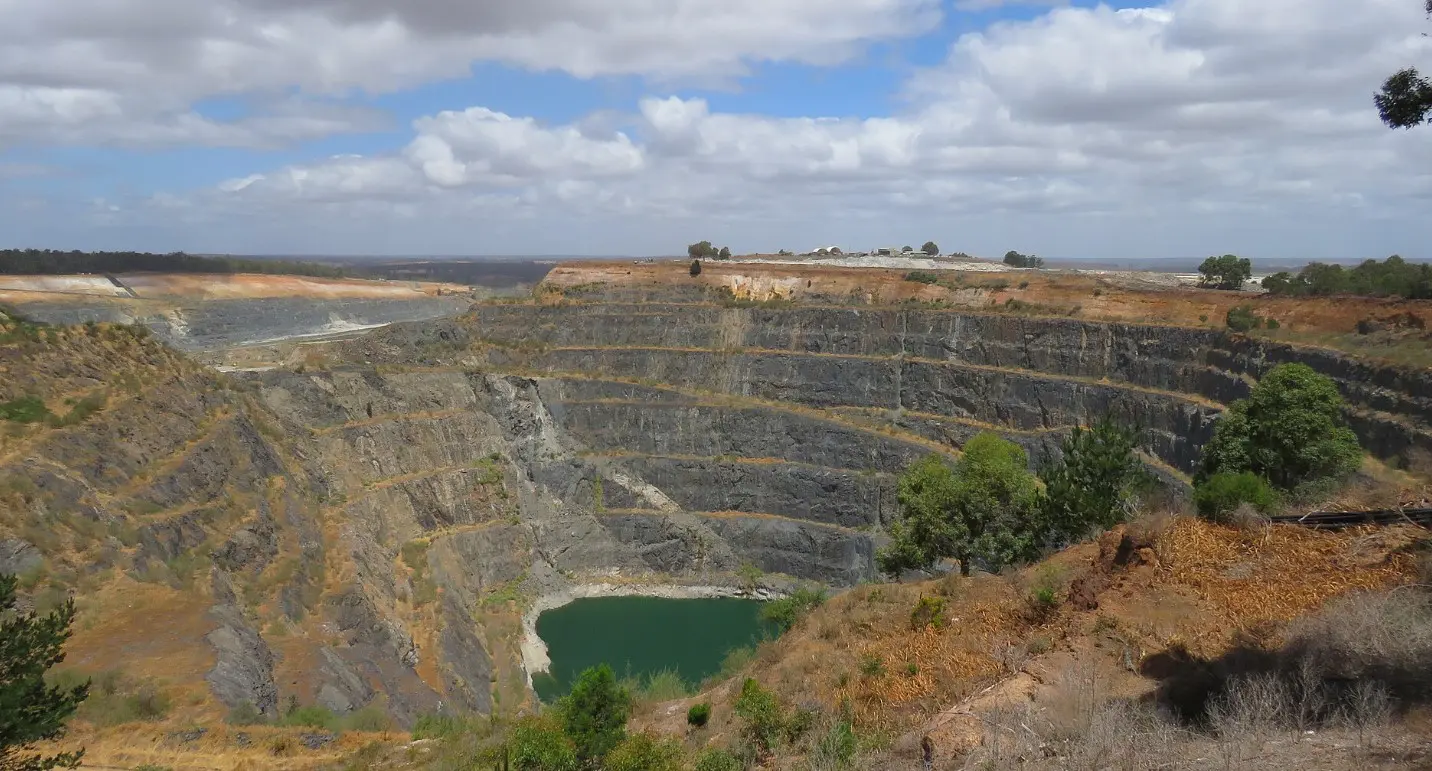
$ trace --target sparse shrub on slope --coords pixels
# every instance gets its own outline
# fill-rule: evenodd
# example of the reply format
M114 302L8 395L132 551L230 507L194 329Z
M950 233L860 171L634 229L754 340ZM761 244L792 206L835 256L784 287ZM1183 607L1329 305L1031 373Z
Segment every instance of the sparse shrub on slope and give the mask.
M669 737L658 738L646 733L638 733L628 737L615 747L606 757L602 764L603 771L683 771L685 758L681 743Z
M581 766L575 744L563 731L561 724L547 716L533 716L519 719L511 729L506 747L507 758L511 771L577 771Z
M760 683L752 677L744 681L740 695L735 704L735 711L742 721L741 733L743 738L754 750L758 757L768 756L780 743L785 731L785 719L777 698L772 692L761 687Z
M1261 319L1255 314L1250 306L1240 305L1229 310L1226 315L1225 322L1228 328L1236 332L1247 332L1260 327Z
M704 726L708 723L711 713L711 704L707 702L692 705L688 710L687 715L687 721L689 725L699 728Z
M766 602L761 609L762 620L776 624L782 633L788 631L802 618L812 610L823 604L827 600L826 592L822 589L817 588L801 587L787 597Z
M1220 522L1244 504L1250 505L1260 512L1267 513L1274 508L1277 499L1276 494L1266 481L1252 472L1221 472L1210 477L1195 489L1194 502L1199 514Z
M1338 479L1348 476L1360 466L1363 452L1354 433L1347 427L1342 412L1344 401L1333 381L1303 364L1281 364L1263 377L1248 398L1235 402L1217 424L1212 440L1203 449L1203 458L1197 481L1201 484L1218 473L1252 472L1283 491L1295 491L1299 486L1322 479Z

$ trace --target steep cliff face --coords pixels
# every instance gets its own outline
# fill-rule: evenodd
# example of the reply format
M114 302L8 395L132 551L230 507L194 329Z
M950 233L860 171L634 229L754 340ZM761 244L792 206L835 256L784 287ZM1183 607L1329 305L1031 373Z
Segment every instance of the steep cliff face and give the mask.
M767 396L825 407L841 405L911 410L1019 429L1053 429L1107 413L1150 430L1148 449L1173 467L1190 470L1221 406L1246 395L1257 378L1279 363L1303 362L1334 379L1350 403L1348 418L1369 450L1381 458L1402 459L1414 452L1432 452L1432 372L1360 362L1337 352L1272 343L1216 331L942 310L843 308L738 308L589 301L575 304L478 306L469 314L476 337L515 348L503 361L553 371L598 371L689 384L701 381L712 390Z

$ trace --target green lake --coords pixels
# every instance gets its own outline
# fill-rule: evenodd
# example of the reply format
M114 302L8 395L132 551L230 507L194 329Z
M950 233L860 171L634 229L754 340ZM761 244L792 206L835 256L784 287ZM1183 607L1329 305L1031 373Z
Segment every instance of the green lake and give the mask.
M723 659L731 650L752 645L777 630L759 619L761 601L728 598L674 599L648 597L604 597L580 599L541 614L535 625L539 636L547 645L551 665L549 675L536 674L532 681L540 699L550 702L567 693L576 676L586 668L607 662L619 677L633 676L643 679L664 670L675 670L686 683L697 683L720 670Z

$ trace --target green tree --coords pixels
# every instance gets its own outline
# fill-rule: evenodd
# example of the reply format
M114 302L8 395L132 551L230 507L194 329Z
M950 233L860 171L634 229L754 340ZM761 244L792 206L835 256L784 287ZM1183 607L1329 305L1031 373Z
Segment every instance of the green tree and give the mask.
M688 256L698 259L716 258L719 254L719 250L714 247L710 241L704 240L688 246Z
M960 563L961 573L967 576L976 561L995 571L1012 562L1027 558L1033 551L1043 526L1041 497L1036 478L1027 468L1027 456L1022 448L989 432L970 439L953 468L937 455L928 456L913 464L900 478L898 495L903 517L891 526L891 543L877 555L882 569L892 573L907 569L927 569L942 558L954 558Z
M1380 92L1373 97L1382 120L1389 128L1410 128L1432 119L1432 81L1421 75L1416 68L1406 68L1389 77L1385 82ZM1424 8L1427 15L1432 15L1432 0L1425 0Z
M1359 468L1363 452L1354 433L1346 425L1342 414L1343 399L1333 381L1303 364L1280 364L1261 379L1248 398L1234 402L1216 425L1212 440L1205 446L1197 482L1202 482L1219 473L1253 472L1283 490L1293 490L1301 484L1319 479L1344 477Z
M932 241L927 241L923 246L921 250L927 255L932 257L940 254L940 249L936 243Z
M16 611L16 577L0 574L0 771L44 771L48 769L79 767L84 751L46 756L28 751L35 743L60 737L64 734L65 724L89 693L89 682L70 687L46 685L44 674L65 659L63 647L70 636L75 610L73 600L68 600L59 608L44 616Z
M723 246L720 250L717 255L717 259L727 260L731 258L732 254L729 248Z
M909 254L915 252L912 246L907 245L901 248L902 254Z
M690 266L689 271L690 276L695 277L700 275L703 270L699 259L693 259Z
M1045 520L1049 528L1047 538L1052 545L1058 546L1080 538L1092 530L1106 530L1124 520L1128 503L1148 476L1135 452L1137 436L1133 429L1119 426L1106 417L1090 428L1076 427L1062 445L1062 457L1058 462L1046 465L1040 474L1045 486Z
M599 767L602 758L625 738L625 728L630 712L632 700L629 692L619 685L610 666L602 664L583 671L579 676L569 695L564 698L560 706L565 733L575 745L577 757L587 768Z
M1013 267L1038 269L1044 267L1044 260L1036 255L1025 255L1011 249L1004 257L1003 262Z
M1201 286L1225 290L1234 290L1241 289L1243 285L1252 275L1251 261L1246 258L1240 258L1235 255L1227 254L1220 256L1212 256L1203 261L1199 268Z

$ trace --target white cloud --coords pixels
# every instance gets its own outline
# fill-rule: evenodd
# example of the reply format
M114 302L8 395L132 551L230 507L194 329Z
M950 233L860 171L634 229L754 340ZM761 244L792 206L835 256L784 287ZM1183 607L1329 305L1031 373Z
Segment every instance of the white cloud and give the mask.
M212 191L162 200L166 218L220 242L195 249L292 249L326 232L323 251L656 253L677 250L699 234L743 249L792 247L842 239L858 245L934 238L946 247L997 254L1008 248L1094 256L1249 251L1289 257L1412 254L1426 241L1421 224L1432 186L1432 144L1423 133L1389 131L1378 122L1370 97L1388 73L1432 56L1416 1L1365 0L1354 15L1335 0L1177 0L1151 9L1057 8L1031 21L1000 23L954 42L945 61L917 73L905 86L905 110L888 118L776 117L715 111L704 100L659 96L640 99L626 116L603 115L553 126L477 106L419 119L408 145L374 157L348 157L239 177ZM457 19L437 48L468 36L481 19L513 41L607 22L636 36L671 19L608 21L591 8L556 24L559 2L552 0ZM429 32L431 5L415 4L402 16L379 17L368 6L335 2L300 5L294 13L327 13L332 23ZM711 44L732 68L751 56L734 29ZM857 16L898 6L870 0L843 6ZM553 55L552 61L596 56L603 42ZM764 21L795 8L794 1L769 5ZM614 54L602 65L617 72L631 61ZM104 103L76 100L74 109L100 110ZM703 23L729 18L711 10ZM332 73L360 72L335 64Z
M610 75L638 75L654 80L720 81L744 74L752 61L785 61L827 64L849 58L870 41L898 38L930 30L939 21L939 0L609 0L544 0L521 2L456 2L448 0L68 0L59 2L0 1L0 109L0 142L25 140L258 145L366 127L359 123L308 122L300 130L262 125L218 127L192 110L198 100L216 97L256 97L297 91L306 96L342 96L352 91L387 92L466 74L474 61L493 61L536 70L560 70L582 78Z

